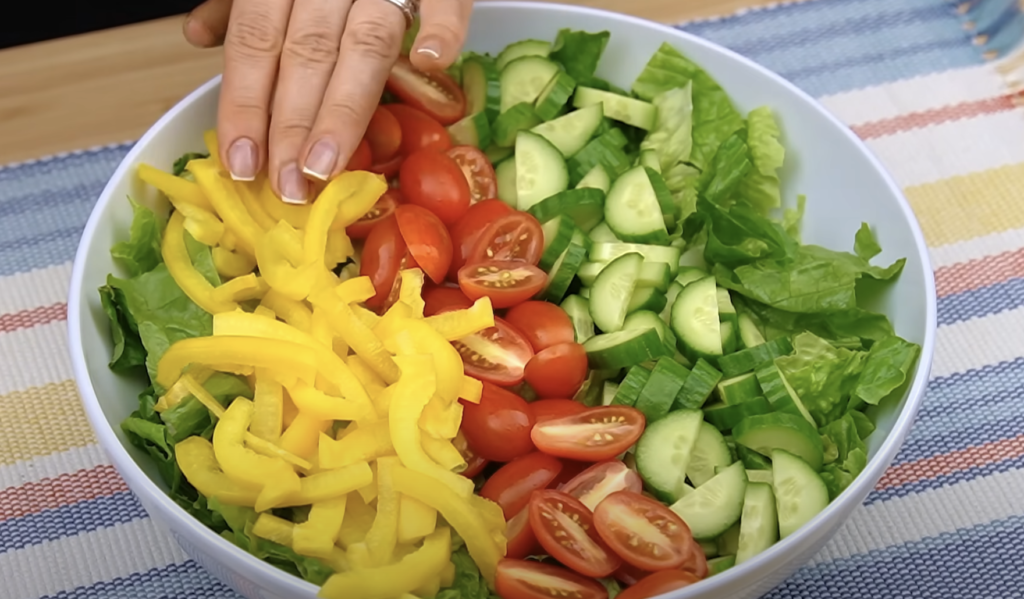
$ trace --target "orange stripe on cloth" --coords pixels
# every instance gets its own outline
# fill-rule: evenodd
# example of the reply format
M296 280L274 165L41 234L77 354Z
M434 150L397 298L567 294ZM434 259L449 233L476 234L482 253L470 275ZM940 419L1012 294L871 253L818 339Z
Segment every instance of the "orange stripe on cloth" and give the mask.
M992 442L897 465L888 469L878 483L875 489L883 489L950 474L955 472L1002 461L1024 455L1024 435Z
M1024 277L1024 248L1006 252L937 269L935 273L937 296L943 297L1005 282L1012 279Z
M111 465L106 464L63 474L55 477L31 482L18 486L0 490L0 522L38 512L114 494L128 490L127 485Z
M4 465L95 443L95 437L86 417L73 381L66 380L59 382L9 393L0 397L0 463Z
M870 139L947 122L972 118L982 115L1008 111L1017 108L1024 95L1020 94L1009 94L1007 95L971 101L898 116L850 127L862 139Z

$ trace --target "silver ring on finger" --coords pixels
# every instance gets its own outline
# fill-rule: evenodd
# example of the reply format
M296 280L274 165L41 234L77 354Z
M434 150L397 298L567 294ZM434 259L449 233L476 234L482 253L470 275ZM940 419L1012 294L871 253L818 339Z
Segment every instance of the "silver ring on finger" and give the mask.
M420 0L383 0L399 9L402 13L406 22L406 30L411 29L419 12L420 4Z

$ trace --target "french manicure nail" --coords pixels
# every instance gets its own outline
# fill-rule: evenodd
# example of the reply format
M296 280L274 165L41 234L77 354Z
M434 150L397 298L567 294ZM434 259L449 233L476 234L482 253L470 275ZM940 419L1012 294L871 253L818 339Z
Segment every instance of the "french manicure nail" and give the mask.
M333 142L327 139L321 139L314 144L308 154L304 164L303 173L316 178L322 181L326 181L334 170L338 154L336 146Z
M227 158L228 166L232 179L236 181L254 181L256 174L258 161L256 145L253 141L247 138L240 138L233 143L229 148Z
M438 38L428 37L420 42L416 51L419 54L430 58L434 60L439 60L441 57L441 43Z
M292 162L284 166L279 173L278 183L281 193L283 202L290 204L306 204L308 200L308 183L302 175L296 163Z

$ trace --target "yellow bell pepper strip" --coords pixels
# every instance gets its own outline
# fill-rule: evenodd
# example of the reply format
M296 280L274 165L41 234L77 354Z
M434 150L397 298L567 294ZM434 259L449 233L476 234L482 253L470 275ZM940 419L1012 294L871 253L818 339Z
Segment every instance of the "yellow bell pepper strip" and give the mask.
M288 547L292 547L293 541L295 524L287 520L272 515L268 513L262 513L257 517L252 529L252 534L257 537Z
M377 463L375 462L371 464L371 473L372 477L370 483L357 489L358 493L366 504L372 503L378 496L377 471Z
M354 544L364 542L367 533L371 527L376 516L375 510L366 503L358 493L350 493L347 497L346 513L337 540L340 546L347 549Z
M211 213L214 209L198 184L190 180L175 176L167 172L147 164L140 164L138 168L138 174L141 180L160 191L177 207L181 204L187 204L201 208Z
M294 386L289 388L289 393L301 413L305 414L315 419L331 421L337 420L348 421L354 420L361 423L374 421L377 417L376 413L368 397L363 401L355 401L341 397L331 396L310 385L299 382Z
M351 308L357 319L371 329L378 323L381 317L374 312L367 309L361 305L353 304L352 303Z
M294 421L298 414L298 410L291 399L286 390L283 395L282 418L282 430L286 430Z
M347 358L348 366L372 399L381 393L387 385L369 366L364 360L357 355L352 355ZM382 412L378 406L378 414L386 414L386 409Z
M215 498L224 503L230 505L250 507L254 506L259 493L258 489L236 483L225 474L216 459L213 445L207 440L197 435L183 440L175 445L175 455L177 463L186 479L202 495Z
M218 168L223 168L223 164L219 156L219 146L218 135L216 129L205 130L203 135L204 143L210 158Z
M318 503L312 505L306 522L296 525L293 531L292 549L301 555L329 559L346 513L347 495L338 498Z
M256 266L256 262L254 258L243 253L230 250L222 246L212 248L212 256L214 265L218 273L222 278L229 279L243 276L252 272Z
M332 425L331 421L303 411L294 395L293 400L299 408L299 412L290 425L282 434L279 443L282 448L302 458L309 458L317 452L319 436L321 432L329 429Z
M195 378L186 373L181 377L176 385L180 383L187 391L201 403L215 416L219 419L223 417L226 410Z
M399 272L400 280L399 301L408 305L413 310L413 315L417 318L423 318L423 312L425 307L425 303L422 297L422 293L424 284L424 273L420 268L414 269L406 269Z
M258 191L257 182L243 182L233 181L232 185L243 204L253 219L262 230L266 231L272 228L277 224L278 220L273 218L265 209L258 198Z
M234 302L217 301L213 296L214 287L210 283L193 265L184 241L184 218L180 212L174 212L171 216L165 229L162 244L162 256L171 276L186 295L201 308L212 314L234 310L239 306Z
M276 221L286 221L292 226L300 229L306 227L311 209L311 205L293 205L284 203L274 192L268 179L264 179L257 195L258 201L266 212Z
M446 402L436 394L427 404L419 421L419 427L428 434L441 439L453 439L458 433L462 421L463 407L459 402Z
M322 561L330 567L336 573L351 571L352 567L344 550L336 546L333 546L328 556L321 558Z
M193 364L212 366L236 365L246 367L264 368L274 374L285 373L305 382L314 384L317 372L317 354L315 350L306 346L287 341L254 337L228 336L211 336L182 339L172 344L159 361L157 372L157 383L164 388L170 387L181 375L186 366Z
M261 455L273 458L278 458L304 471L311 471L315 469L314 465L309 461L301 458L285 450L277 445L273 444L250 433L246 433L244 438L246 447Z
M283 388L266 373L258 371L254 388L254 412L249 431L255 436L274 444L279 443L283 425Z
M283 240L286 234L282 232L282 225L287 225L282 221L276 228L269 230L261 241L256 246L255 253L260 272L272 288L291 300L298 301L304 300L309 296L318 277L316 270L324 268L317 264L307 264L298 267L286 254L287 242Z
M437 394L447 402L455 402L463 385L464 364L460 355L454 347L423 320L410 319L403 324L403 328L394 338L392 350L401 355L423 354L432 356L435 364L436 374Z
M154 411L161 412L173 408L179 404L191 394L185 383L185 378L183 375L160 397L154 407ZM211 369L200 366L195 366L188 369L186 374L202 386L215 372Z
M403 374L396 387L389 414L391 437L396 451L404 466L429 476L447 486L458 496L470 496L473 492L473 482L442 467L431 459L423 449L419 422L425 406L434 394L436 382L431 356L421 355L417 356L402 356L396 358L402 369Z
M401 495L400 500L399 519L397 533L397 539L400 544L417 542L434 531L437 525L437 511L417 500L406 495Z
M346 554L351 567L352 572L362 571L371 569L373 566L368 547L365 542L355 543L348 547Z
M386 457L377 460L377 473L378 493L376 509L377 513L374 523L368 533L365 541L370 553L372 563L379 566L390 562L397 542L397 530L399 515L399 496L394 488L392 476L394 469L400 465L397 458Z
M495 502L475 494L470 498L470 502L476 510L481 516L485 524L490 531L498 533L496 538L501 539L501 545L505 543L504 536L507 526L502 508ZM505 550L502 546L502 554Z
M332 270L339 264L345 262L354 255L355 250L351 240L344 230L332 230L328 232L326 248L324 258L325 267Z
M184 227L194 239L207 246L214 246L218 244L224 233L225 229L223 222L213 213L202 208L186 202L178 202L175 206L176 210L184 215Z
M395 384L382 389L378 395L372 398L372 402L374 405L378 414L388 414L396 389Z
M414 599L422 597L435 597L441 590L440 575L434 575L425 583L410 593L403 594L399 599Z
M348 304L338 301L329 306L325 304L318 306L327 311L331 323L336 334L344 339L347 345L359 356L386 382L390 384L398 380L400 373L391 356L369 327L357 317L355 311Z
M456 572L455 565L450 560L442 570L439 577L440 579L440 584L442 588L446 588L451 587L454 583Z
M319 463L323 469L333 469L342 467L362 461L372 461L382 457L395 456L395 449L390 437L389 425L387 421L377 421L359 427L338 440L331 439L328 435L321 435L319 442Z
M436 438L427 433L421 436L422 446L429 457L442 467L455 473L459 473L466 469L467 464L464 458L454 446L450 440L442 438Z
M336 230L343 230L361 218L372 209L381 196L387 191L388 187L387 183L383 176L364 171L346 171L331 181L318 196L313 204L313 212L320 203L334 202L335 197L341 198L336 211L336 216L332 211L333 221L329 226ZM314 220L311 215L310 221Z
M463 383L462 388L459 394L459 398L478 405L482 397L482 382L468 375L463 377Z
M422 546L396 563L376 568L339 573L331 576L320 590L318 597L325 599L393 599L423 586L436 577L450 560L451 552L451 534L449 528L439 528L426 538Z
M227 228L238 236L238 245L250 253L254 253L258 241L264 232L251 216L230 184L230 180L218 170L215 164L208 160L191 160L188 165L188 170L193 173L197 182Z
M452 489L429 476L404 467L398 467L392 474L396 490L400 493L409 495L434 508L463 539L471 556L486 580L493 585L495 571L498 561L505 555L491 536L489 527L483 517L468 497L459 497Z
M494 314L490 299L485 296L480 298L469 308L442 313L425 318L425 322L441 335L448 341L454 341L494 326Z
M236 234L229 229L226 229L221 239L219 246L224 248L233 252L238 251L251 256L251 254L240 250L238 246L238 238Z
M334 290L339 300L349 304L365 302L376 294L371 278L367 276L359 276L340 283Z
M310 334L320 345L331 349L338 355L335 346L335 336L333 330L330 325L329 320L325 312L319 308L313 308L310 326ZM340 357L345 354L339 354Z
M304 477L300 479L300 490L285 498L277 507L290 507L314 504L338 498L367 485L372 479L372 472L367 462L360 462L355 464L338 469L326 470Z
M272 320L277 320L277 316L274 311L261 304L255 307L252 313L258 316Z
M266 293L261 301L261 305L263 305L274 311L283 320L290 325L302 331L309 332L311 325L312 311L301 302L290 299L272 289Z
M215 301L234 302L239 302L257 299L261 299L269 289L263 279L252 273L233 279L222 284L214 289L212 294Z
M400 301L393 304L385 313L377 324L372 330L374 335L389 349L393 346L393 340L399 331L403 330L406 321L412 318L413 312L412 307Z

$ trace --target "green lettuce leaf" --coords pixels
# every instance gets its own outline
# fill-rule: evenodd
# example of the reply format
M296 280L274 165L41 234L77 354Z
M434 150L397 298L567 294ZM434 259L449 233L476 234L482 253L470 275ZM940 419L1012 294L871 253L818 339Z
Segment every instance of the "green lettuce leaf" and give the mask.
M185 169L190 161L196 159L204 159L209 157L209 154L205 153L190 152L184 154L175 161L172 168L172 174L179 177L187 178L191 180L193 179L192 175Z
M166 426L167 437L171 443L177 443L186 438L197 435L202 436L204 432L213 422L208 409L194 397L190 395L177 405L160 414L160 419ZM246 381L240 377L232 374L216 372L202 385L218 402L225 406L238 397L252 398L253 393Z
M633 85L633 92L646 101L651 101L660 94L674 88L680 88L692 81L693 115L693 147L689 161L700 169L707 167L718 148L731 134L743 127L744 120L732 103L728 95L709 74L666 42L652 57Z
M873 232L867 223L863 223L855 236L855 240L854 251L857 256L866 261L878 255L882 251Z
M172 444L168 440L165 426L142 418L140 414L136 412L121 423L122 430L132 444L149 454L153 460L162 478L169 488L172 496L176 495L183 484L187 484L176 462Z
M116 372L123 372L130 371L145 365L146 352L139 335L137 324L126 306L123 292L108 285L99 289L102 306L111 323L111 334L113 345L113 349L109 367Z
M777 171L784 165L785 149L778 140L781 133L770 108L762 107L750 112L747 119L747 144L753 166L740 181L736 194L736 198L765 214L781 205L780 182Z
M784 212L782 225L787 234L796 241L799 242L801 238L800 233L803 219L806 207L806 195L799 195L797 198L797 205L793 208L787 208Z
M853 419L860 438L865 439L873 433L876 428L875 424L867 415L860 411L855 410L851 410L846 413Z
M117 242L111 249L111 253L114 259L123 265L132 278L151 270L162 262L161 247L161 232L164 225L153 211L129 198L133 211L133 218L130 228L130 240Z
M805 332L797 335L793 339L794 351L791 355L777 358L775 363L820 426L836 418L844 412L848 398L864 366L866 352L837 348L813 334Z
M709 263L721 267L742 265L763 258L785 259L797 253L798 245L785 232L780 225L766 218L747 206L735 205L729 208L725 208L701 196L697 201L697 217L706 225L707 235L704 258Z
M453 532L452 541L452 562L455 567L455 576L452 585L448 588L441 591L434 599L490 599L493 595L475 563L469 554L461 538Z
M829 491L830 497L833 501L863 470L867 463L867 447L858 432L858 427L850 413L824 426L819 431L823 438L823 442L830 448L833 453L831 462L825 465L821 475Z
M725 206L731 198L742 180L751 172L753 167L749 154L749 147L744 139L745 131L741 129L734 133L722 143L716 152L712 161L702 173L699 184L699 191L711 202Z
M859 308L821 314L800 314L777 309L744 297L733 297L734 304L740 305L760 322L765 330L766 338L771 339L781 336L790 336L802 331L809 331L820 337L828 340L834 345L842 345L851 339L857 339L856 349L862 348L866 342L874 342L894 334L891 324L886 316Z
M853 391L853 396L866 403L875 405L904 384L920 353L920 346L906 341L897 336L892 335L873 344L868 355L863 371Z
M593 77L610 37L610 33L606 31L595 33L561 29L552 47L550 58L561 64L572 78L577 81L584 81Z
M693 117L692 82L688 82L684 87L670 89L656 96L652 102L657 109L657 118L655 126L647 135L640 146L642 150L653 150L658 157L662 173L667 172L678 164L689 160L692 148L692 121Z
M608 593L608 599L614 599L622 592L622 588L618 581L613 578L603 578L598 580L605 588Z

